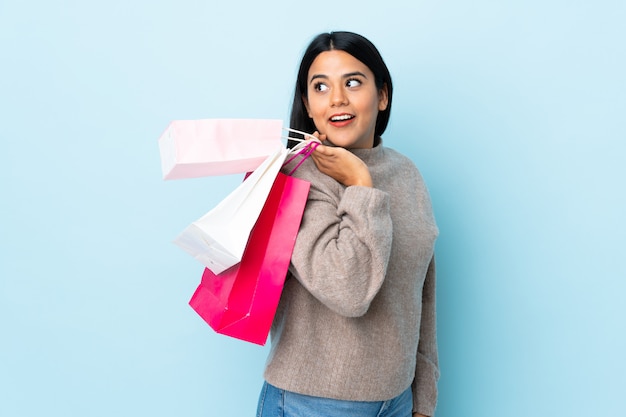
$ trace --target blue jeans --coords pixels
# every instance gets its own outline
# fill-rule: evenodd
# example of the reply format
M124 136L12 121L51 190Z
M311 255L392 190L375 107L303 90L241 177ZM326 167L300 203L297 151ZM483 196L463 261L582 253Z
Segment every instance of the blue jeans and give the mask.
M387 401L366 402L358 401L347 401L316 397L299 394L277 388L265 382L260 395L256 417L411 417L413 404L411 386L399 396Z

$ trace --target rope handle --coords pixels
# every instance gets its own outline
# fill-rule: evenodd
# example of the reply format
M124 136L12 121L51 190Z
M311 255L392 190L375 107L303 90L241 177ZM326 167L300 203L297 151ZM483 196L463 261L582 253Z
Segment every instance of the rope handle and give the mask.
M301 149L300 151L296 153L283 164L283 166L287 165L299 156L302 156L301 160L295 166L288 174L290 177L302 164L315 150L320 143L319 141L310 141L312 142L307 142L306 146Z

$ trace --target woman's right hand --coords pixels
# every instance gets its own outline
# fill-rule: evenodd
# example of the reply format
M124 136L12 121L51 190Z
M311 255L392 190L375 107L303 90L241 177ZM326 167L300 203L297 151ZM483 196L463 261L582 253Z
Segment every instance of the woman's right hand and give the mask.
M367 165L358 157L349 151L343 148L323 145L326 136L315 131L314 135L323 143L316 147L315 151L310 155L319 170L323 173L331 177L345 186L361 186L372 187L372 179Z

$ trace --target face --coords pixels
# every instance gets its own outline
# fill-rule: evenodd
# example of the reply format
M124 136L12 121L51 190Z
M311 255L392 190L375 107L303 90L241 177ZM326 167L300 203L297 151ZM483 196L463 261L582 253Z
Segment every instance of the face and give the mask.
M328 141L337 146L352 149L373 147L376 121L379 111L384 111L388 105L386 85L380 90L376 88L374 75L368 67L356 58L344 51L333 50L320 53L313 62L308 72L307 85L307 97L303 98L305 106L317 129L320 133L326 135Z

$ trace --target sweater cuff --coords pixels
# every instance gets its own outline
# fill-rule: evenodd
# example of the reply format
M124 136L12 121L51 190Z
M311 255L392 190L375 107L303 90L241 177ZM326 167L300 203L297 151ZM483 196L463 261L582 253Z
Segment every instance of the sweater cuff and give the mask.
M428 367L429 369L419 373L413 383L413 412L429 416L434 416L438 395L437 385L439 377L439 370L433 367Z

